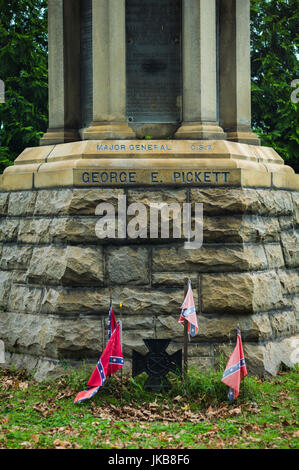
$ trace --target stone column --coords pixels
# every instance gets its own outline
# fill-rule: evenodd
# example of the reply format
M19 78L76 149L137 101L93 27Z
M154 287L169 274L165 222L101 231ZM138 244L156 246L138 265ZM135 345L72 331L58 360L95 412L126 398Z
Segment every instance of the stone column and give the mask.
M251 78L250 55L250 0L220 0L220 31L219 46L220 68L220 123L227 134L227 139L232 141L257 145L261 144L258 138L251 130Z
M183 117L183 121L175 136L178 139L225 139L225 135L217 121L217 51L216 28L216 0L183 0Z
M48 145L81 140L78 131L80 124L80 0L51 0L49 3L49 11L48 15L49 21L49 128L40 141L40 145Z
M88 128L82 130L82 139L130 139L136 137L133 131L126 122L126 59L125 0L93 0L92 6L93 12L93 121Z

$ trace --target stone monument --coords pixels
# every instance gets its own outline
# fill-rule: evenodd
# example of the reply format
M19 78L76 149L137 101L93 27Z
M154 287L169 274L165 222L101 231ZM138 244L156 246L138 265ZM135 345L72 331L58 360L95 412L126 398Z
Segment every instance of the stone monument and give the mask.
M298 267L299 177L272 148L263 147L251 128L250 69L250 1L243 0L49 0L49 127L38 148L27 148L0 177L0 308L0 338L5 343L6 363L34 370L37 379L62 371L64 365L80 366L83 360L94 364L107 340L109 294L112 289L115 312L122 301L124 355L129 368L133 349L145 354L143 338L171 338L173 353L183 345L183 330L178 321L186 276L191 279L198 314L199 332L189 345L190 361L203 369L214 367L221 352L229 356L235 343L235 328L240 325L249 372L276 374L281 361L291 365L295 362L299 282ZM203 247L196 249L184 249L185 237L130 239L124 232L114 239L100 239L95 231L100 216L96 208L101 203L111 204L117 213L136 203L162 203L203 203Z

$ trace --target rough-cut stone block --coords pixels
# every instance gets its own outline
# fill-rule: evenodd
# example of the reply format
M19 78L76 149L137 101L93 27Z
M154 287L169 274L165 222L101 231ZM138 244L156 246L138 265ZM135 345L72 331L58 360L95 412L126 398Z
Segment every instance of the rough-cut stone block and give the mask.
M122 288L118 287L113 290L113 300L117 303L123 302L123 309L122 307L123 314L146 315L172 314L177 311L179 315L183 299L183 289L166 289L162 290L142 288ZM193 288L194 299L196 307L198 304L198 293L197 289Z
M25 270L28 268L32 252L32 246L8 245L4 245L2 253L1 261L0 265L2 269L7 270Z
M295 230L290 232L281 232L281 242L283 250L285 261L287 267L299 267L299 232Z
M28 274L30 282L41 284L54 284L79 285L102 284L103 280L103 260L102 247L94 248L70 246L63 248L61 247L49 246L47 247L34 248Z
M101 203L108 203L113 205L116 215L118 212L118 200L119 196L124 196L124 189L100 188L91 188L89 189L75 189L73 192L71 201L68 210L68 214L83 215L83 214L90 215L95 215L96 207Z
M42 190L38 191L35 209L35 215L42 215L46 216L51 215L66 215L72 198L73 192L71 189L65 189L61 190Z
M152 266L153 272L174 271L186 271L187 269L191 272L212 272L235 271L260 270L267 268L267 260L262 246L254 245L235 245L237 246L230 245L224 246L214 245L212 246L206 245L199 249L192 249L188 250L181 247L174 247L170 248L166 247L161 247L153 248L153 257Z
M277 220L279 220L280 230L283 231L293 230L294 228L294 217L290 216L286 216L288 217L281 217Z
M266 244L264 247L268 263L268 267L271 269L278 268L280 268L284 266L284 260L281 245L279 244Z
M203 231L204 241L212 243L219 242L235 243L250 242L258 243L261 242L274 242L279 240L280 227L277 219L273 218L268 218L257 216L252 216L212 217L204 216L203 223Z
M277 312L274 314L270 314L269 316L273 332L274 338L279 338L296 334L296 317L294 312L285 311L287 312Z
M8 208L8 216L23 216L32 215L34 212L35 204L37 193L33 191L24 191L20 192L14 192L10 194Z
M293 215L293 206L290 193L283 191L273 191L249 189L230 189L228 192L225 188L201 189L191 189L191 202L204 203L204 214L217 214L221 215L225 213L244 214L243 213L265 215Z
M13 242L17 241L18 234L19 220L20 219L6 218L2 218L4 219L0 219L0 241L7 242Z
M6 349L35 355L46 356L53 358L77 358L81 360L88 357L97 357L104 348L103 335L102 320L98 319L85 318L67 319L45 315L40 316L36 315L7 312L0 315L0 324L1 338L5 343Z
M149 251L147 248L135 247L113 247L106 250L107 262L107 272L109 280L109 284L119 284L128 285L132 284L137 285L145 285L150 283L149 264Z
M108 289L93 289L73 288L75 289L67 288L53 288L46 289L46 290L42 299L41 306L41 313L62 314L70 314L106 313L106 315L109 308L109 293Z
M182 204L187 202L187 190L170 190L165 189L163 190L145 191L144 189L140 190L135 190L129 189L128 192L127 204L136 203L140 203L144 204L148 208L151 203L156 203L165 202L169 204L173 203L177 203Z
M297 226L299 226L299 192L293 192L292 195L294 211L294 224Z
M9 193L0 193L0 216L5 216L7 213L9 197Z
M282 286L282 290L283 294L290 295L297 293L299 293L299 274L298 270L282 270L282 269L278 271L279 278Z
M82 360L77 364L76 362L72 361L69 363L65 360L61 362L57 360L51 360L50 358L46 358L34 356L27 354L10 353L6 353L5 358L5 367L12 367L16 369L26 370L31 373L33 373L33 376L36 381L41 381L52 378L56 378L60 376L65 374L77 366L82 372ZM66 365L70 365L68 369L66 369ZM93 372L91 368L90 373Z
M83 240L86 243L98 243L101 241L97 238L95 230L96 224L98 219L94 217L78 217L74 218L70 217L66 218L62 217L63 218L54 218L51 224L50 231L50 235L54 243L61 242L68 242L81 244Z
M7 305L12 281L12 273L10 272L0 271L0 309L3 308L5 309ZM0 316L2 314L1 310L0 312Z
M43 289L35 287L14 285L11 289L8 304L8 310L14 312L25 312L37 314L40 310L40 305L43 292Z
M115 304L123 303L122 311L124 315L128 314L133 315L148 315L169 314L175 312L179 313L182 302L182 289L162 291L143 288L130 288L116 287L113 291L113 300ZM42 301L42 313L59 313L63 314L80 313L100 313L107 314L109 306L109 289L79 289L54 288L47 289ZM198 305L197 290L193 290L195 301Z
M175 288L175 287L184 289L185 283L185 278L189 278L193 287L196 287L198 282L198 278L197 274L193 273L185 272L187 273L174 272L168 273L170 272L158 272L152 274L152 287L170 287Z
M50 243L51 239L50 228L52 220L44 218L39 218L35 219L21 219L18 234L18 243L33 243L35 244Z
M266 371L267 372L272 375L276 375L282 363L290 367L294 367L295 364L299 362L298 353L296 350L298 351L298 347L299 339L298 335L296 336L292 336L279 341L268 342L264 347L264 361L263 365Z
M273 271L268 272L256 273L244 273L240 274L232 273L210 275L206 274L201 276L202 310L205 313L214 313L218 312L227 313L232 312L247 314L247 313L264 312L282 307L282 291L278 275Z

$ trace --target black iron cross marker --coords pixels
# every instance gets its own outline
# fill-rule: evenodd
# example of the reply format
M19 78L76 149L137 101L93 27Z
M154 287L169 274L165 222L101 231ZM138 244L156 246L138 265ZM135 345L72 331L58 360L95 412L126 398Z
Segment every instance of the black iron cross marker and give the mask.
M145 371L149 376L144 386L147 389L152 389L156 391L167 390L170 388L170 384L166 377L166 376L170 371L180 376L182 372L182 349L170 356L166 351L166 350L172 340L166 339L145 339L143 340L149 351L145 356L133 350L132 376L135 377Z

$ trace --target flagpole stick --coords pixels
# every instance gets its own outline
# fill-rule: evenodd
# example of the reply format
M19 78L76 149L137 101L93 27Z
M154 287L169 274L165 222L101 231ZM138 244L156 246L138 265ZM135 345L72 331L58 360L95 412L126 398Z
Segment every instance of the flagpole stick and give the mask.
M186 379L188 371L188 322L185 318L184 320L184 358L183 375L184 379ZM184 300L187 294L188 288L188 278L185 279L184 298Z
M123 331L122 314L122 307L123 305L121 301L120 303L120 314L121 330L121 348L123 351ZM123 368L121 368L121 396L122 398L123 386Z

